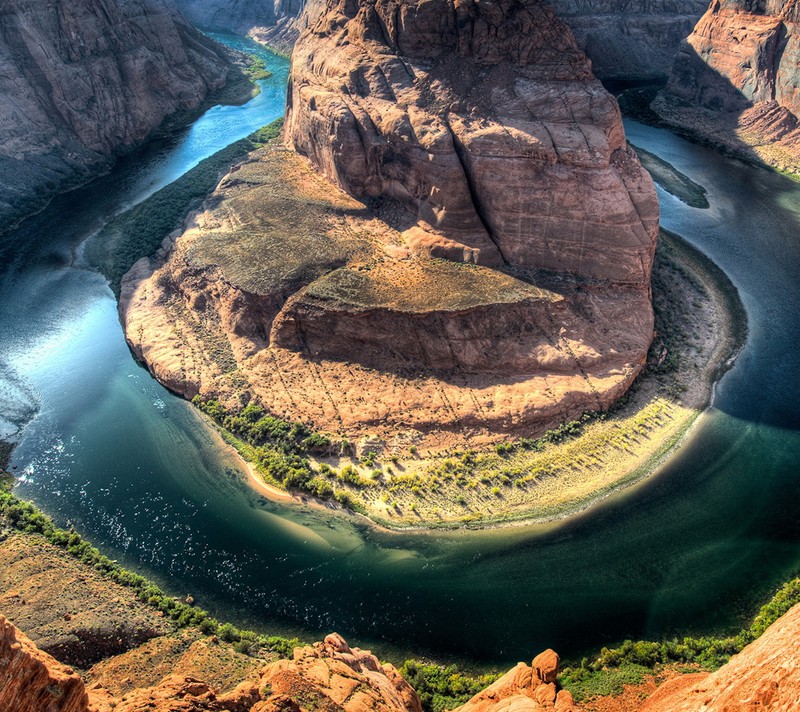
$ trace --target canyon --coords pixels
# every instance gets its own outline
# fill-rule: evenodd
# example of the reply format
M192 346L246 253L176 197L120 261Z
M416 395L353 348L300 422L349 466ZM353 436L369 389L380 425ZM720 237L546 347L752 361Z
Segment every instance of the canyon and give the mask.
M508 436L534 433L588 410L605 409L625 392L643 366L653 329L649 281L657 232L658 208L652 181L626 144L616 101L601 86L568 29L542 1L506 2L503 14L479 4L449 5L317 3L307 9L307 26L295 47L284 136L289 149L274 144L230 172L181 236L171 236L157 256L140 261L123 282L119 311L132 349L164 384L186 396L216 397L231 407L251 395L270 412L355 441L372 436L390 450L491 443Z
M677 54L667 87L652 104L652 108L667 124L696 135L738 155L793 173L800 171L800 130L798 126L798 60L800 53L797 4L790 0L772 0L760 3L751 3L738 0L714 0Z
M177 4L188 19L201 27L221 29L241 35L248 35L281 53L290 54L299 33L305 0L273 0L266 2L262 0L177 0Z
M159 0L83 0L67 3L54 3L41 0L11 0L0 7L0 155L0 217L6 230L23 216L42 207L53 194L83 182L109 166L114 156L138 146L172 113L197 108L208 93L225 85L230 65L222 49L187 23L173 7Z

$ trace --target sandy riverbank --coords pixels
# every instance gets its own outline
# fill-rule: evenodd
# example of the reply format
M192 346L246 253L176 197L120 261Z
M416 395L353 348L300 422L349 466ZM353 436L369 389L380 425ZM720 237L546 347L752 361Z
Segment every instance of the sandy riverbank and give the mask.
M582 511L611 494L651 475L685 438L711 400L715 383L729 366L744 341L747 323L734 286L713 263L679 237L663 232L653 281L658 333L647 370L614 413L603 418L588 420L580 426L580 435L540 447L509 443L510 447L484 451L455 452L404 460L363 463L341 460L328 462L334 466L354 465L370 484L365 487L349 487L353 496L363 503L367 517L378 525L396 529L511 526L562 518ZM315 502L311 497L291 495L262 481L253 467L247 466L248 482L265 496L278 501ZM317 506L331 509L330 503L316 502Z

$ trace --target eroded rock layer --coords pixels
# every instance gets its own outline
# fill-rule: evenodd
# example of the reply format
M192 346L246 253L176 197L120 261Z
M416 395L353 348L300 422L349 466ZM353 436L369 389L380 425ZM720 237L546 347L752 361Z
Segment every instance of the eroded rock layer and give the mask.
M224 29L239 34L248 35L281 52L290 53L299 33L299 19L306 0L176 0L178 5L190 20L203 27Z
M602 79L647 79L664 78L669 75L675 55L681 42L687 38L707 7L706 0L594 0L551 0L556 12L571 28L580 47L592 61L594 73Z
M552 650L547 650L534 658L530 666L521 662L454 712L543 712L547 710L556 710L560 712L572 712L576 709L571 693L566 690L559 690L557 679L560 657Z
M543 0L462 1L366 0L360 2L319 0L308 8L307 25L294 50L285 136L290 143L332 181L357 198L390 197L407 208L414 226L402 226L405 242L413 252L491 266L507 265L556 271L594 279L645 286L649 281L659 211L651 180L627 146L617 104L592 74L590 64L566 27Z
M689 129L748 157L757 157L773 165L793 171L800 171L800 129L797 124L800 106L800 36L798 25L799 10L796 0L769 0L765 2L748 2L744 0L714 0L678 53L665 94L653 106L666 120Z
M216 46L186 22L173 7L162 0L5 0L0 7L0 221L7 222L41 206L47 196L104 165L112 154L139 144L172 112L197 107L210 90L225 84L228 69Z
M355 439L371 432L400 448L424 442L431 447L492 442L509 434L530 433L585 411L606 408L625 391L643 364L653 327L648 289L534 271L501 271L483 266L412 255L402 233L385 222L404 209L392 204L373 211L332 186L294 152L276 145L259 151L224 179L187 231L169 240L155 258L141 260L123 281L120 308L128 342L160 381L186 396L216 396L236 409L241 392L248 392L275 414Z

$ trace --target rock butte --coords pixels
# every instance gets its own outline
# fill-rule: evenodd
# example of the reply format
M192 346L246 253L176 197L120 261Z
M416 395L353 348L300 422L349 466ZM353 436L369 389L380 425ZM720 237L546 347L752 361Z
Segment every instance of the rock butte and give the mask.
M676 56L670 79L665 92L652 106L671 123L684 127L749 157L757 157L770 164L796 172L800 171L800 132L798 128L800 45L798 4L793 0L773 0L757 3L734 0L714 0Z
M400 448L416 442L433 448L493 442L509 434L531 434L588 410L605 409L626 391L644 363L653 328L649 281L657 231L658 206L652 182L627 146L616 101L599 84L567 28L545 3L534 0L452 4L436 2L318 3L308 8L293 58L285 137L322 177L295 153L275 146L262 150L224 179L189 228L153 259L138 263L123 283L120 311L130 345L160 380L183 395L214 394L233 404L245 389L275 414L355 439L368 432Z
M45 0L5 0L0 6L0 147L0 221L5 223L43 205L47 196L88 177L109 163L112 155L141 143L171 112L198 107L208 91L224 86L229 70L220 48L189 24L172 7L161 0L75 0L55 3Z

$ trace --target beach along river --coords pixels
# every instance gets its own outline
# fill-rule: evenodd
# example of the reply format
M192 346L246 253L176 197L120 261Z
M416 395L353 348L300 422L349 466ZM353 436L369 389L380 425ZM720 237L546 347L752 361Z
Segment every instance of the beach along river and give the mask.
M684 236L716 261L738 286L750 319L750 335L743 353L719 385L714 408L699 421L687 443L655 477L563 523L483 532L385 533L327 513L268 502L248 488L236 460L188 404L168 393L135 363L124 342L113 297L104 279L82 262L80 244L115 214L178 177L201 159L282 114L288 62L262 52L275 77L263 83L261 95L243 107L215 107L187 129L121 161L113 173L59 199L0 242L0 393L2 434L19 436L13 459L19 496L33 501L62 525L71 524L110 557L151 576L174 595L189 593L222 620L308 638L333 630L391 656L408 652L501 665L527 658L549 645L567 656L630 636L649 637L733 628L782 582L800 569L800 377L800 184L729 159L663 131L631 123L627 127L632 142L663 158L708 190L710 209L698 211L660 191L664 227Z

